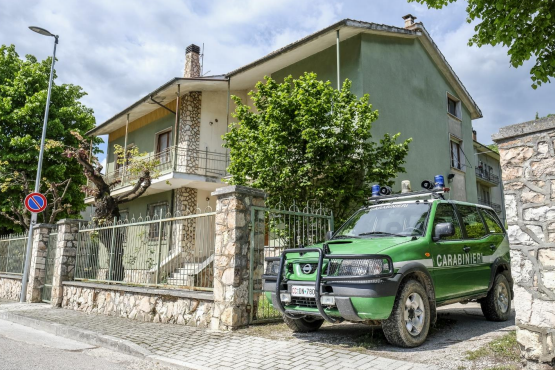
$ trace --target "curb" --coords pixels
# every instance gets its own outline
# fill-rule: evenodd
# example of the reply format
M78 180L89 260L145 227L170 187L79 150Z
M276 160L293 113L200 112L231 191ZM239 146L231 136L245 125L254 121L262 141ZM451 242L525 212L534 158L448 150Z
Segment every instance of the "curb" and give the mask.
M81 329L61 324L44 321L19 315L9 312L0 312L0 320L4 320L8 321L52 334L58 336L109 349L129 355L149 360L170 366L198 370L209 370L209 368L166 357L153 354L148 350L130 341L107 335L103 335L89 330Z

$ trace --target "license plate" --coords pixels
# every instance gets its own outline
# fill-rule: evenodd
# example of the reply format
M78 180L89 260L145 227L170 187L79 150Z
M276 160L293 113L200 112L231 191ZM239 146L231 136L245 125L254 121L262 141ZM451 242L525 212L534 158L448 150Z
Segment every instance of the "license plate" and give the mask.
M303 297L315 297L315 288L313 287L299 286L292 286L291 290L291 294L292 296Z

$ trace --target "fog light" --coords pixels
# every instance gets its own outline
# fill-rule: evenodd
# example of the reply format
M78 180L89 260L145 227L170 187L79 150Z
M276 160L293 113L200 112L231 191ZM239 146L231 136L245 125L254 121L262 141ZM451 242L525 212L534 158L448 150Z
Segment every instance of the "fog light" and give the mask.
M335 305L335 297L333 296L321 296L320 299L322 304L330 306Z
M280 300L284 303L290 303L291 301L291 294L287 293L280 293Z

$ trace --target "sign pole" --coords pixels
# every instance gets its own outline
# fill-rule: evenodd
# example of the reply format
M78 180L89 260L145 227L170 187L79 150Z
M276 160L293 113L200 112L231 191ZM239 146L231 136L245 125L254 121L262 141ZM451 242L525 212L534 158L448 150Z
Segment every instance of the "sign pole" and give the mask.
M38 164L37 173L35 183L35 193L39 193L40 189L41 172L43 160L45 141L51 94L52 85L56 51L56 47L58 43L58 36L54 36L55 38L54 48L51 67L45 113L44 118ZM25 302L30 267L32 248L32 244L33 228L37 221L37 213L32 212L29 226L29 230L26 251L25 261L21 286L20 302Z

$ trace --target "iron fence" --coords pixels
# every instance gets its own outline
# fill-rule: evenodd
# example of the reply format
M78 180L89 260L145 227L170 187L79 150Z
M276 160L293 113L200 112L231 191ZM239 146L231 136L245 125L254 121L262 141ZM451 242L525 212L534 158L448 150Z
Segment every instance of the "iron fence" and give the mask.
M199 290L213 290L213 264L215 245L215 212L200 213L198 209L196 214L182 215L178 213L172 217L168 214L136 219L117 220L113 222L100 224L89 223L81 226L79 231L75 273L75 280L83 280L138 285L176 287Z
M4 236L0 236L0 273L8 273L21 275L23 271L25 259L25 253L28 237L24 232L20 234L12 234Z
M478 198L478 202L479 204L491 207L496 213L500 214L502 213L502 209L501 205L496 203L490 202L481 198Z
M262 275L266 268L265 257L279 257L284 249L304 247L325 241L326 233L334 228L333 219L333 214L319 206L314 207L308 206L301 209L295 205L287 209L279 204L276 209L257 207L251 207L251 239L250 260L253 261L250 265L249 303L251 307L250 323L257 323L280 320L282 316L279 312L270 306L270 301L263 290L262 281Z
M479 167L476 167L475 172L477 177L484 180L496 185L499 184L500 180L498 175L493 174L492 172Z

